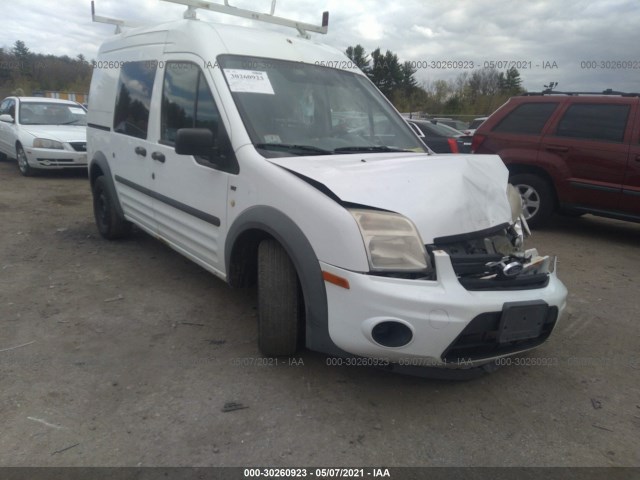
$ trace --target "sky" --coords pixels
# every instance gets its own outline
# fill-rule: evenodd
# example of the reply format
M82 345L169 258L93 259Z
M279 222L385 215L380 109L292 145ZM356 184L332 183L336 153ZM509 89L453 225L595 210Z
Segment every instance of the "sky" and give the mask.
M640 92L640 0L396 0L279 0L276 5L276 15L319 25L323 10L331 12L328 35L310 34L315 38L343 51L349 46L361 44L368 53L378 48L396 53L402 61L411 61L417 67L416 80L426 88L436 80L456 78L460 73L490 65L492 61L502 70L514 65L519 69L524 87L530 91L538 91L551 82L558 82L558 91L600 91L608 88L630 92ZM3 20L0 32L0 47L10 50L17 40L22 40L32 52L75 57L81 53L88 59L95 59L101 41L113 35L114 26L91 23L90 0L63 0L35 2L31 0L0 0L0 16ZM96 14L144 24L150 24L180 18L186 7L159 0L96 0ZM201 12L198 17L203 20L248 25L257 25L251 21L211 12ZM228 0L231 5L268 13L272 0Z

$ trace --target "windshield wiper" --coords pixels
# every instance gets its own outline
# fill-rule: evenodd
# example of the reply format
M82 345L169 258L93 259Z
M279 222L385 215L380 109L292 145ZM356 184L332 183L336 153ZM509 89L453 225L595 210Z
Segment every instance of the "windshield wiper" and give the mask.
M375 152L409 152L409 150L394 148L386 146L353 146L351 147L345 147L337 148L333 151L336 153L352 153Z
M255 148L270 150L282 150L289 151L296 150L301 151L307 153L312 153L318 155L330 155L334 153L332 151L308 145L287 144L275 143L261 143L259 144L255 144Z
M67 125L71 124L76 123L80 120L76 119L74 120L72 120L68 122L61 123L58 125Z

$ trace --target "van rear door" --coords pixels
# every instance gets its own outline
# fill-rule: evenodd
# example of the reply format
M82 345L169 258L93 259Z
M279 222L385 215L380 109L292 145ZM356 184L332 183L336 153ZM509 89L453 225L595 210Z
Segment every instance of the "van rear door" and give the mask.
M156 231L153 208L153 198L151 194L152 182L150 169L149 132L149 119L152 93L156 76L157 64L149 61L133 61L131 62L122 62L116 94L112 128L114 138L111 139L112 157L109 159L119 199L125 215L152 232Z

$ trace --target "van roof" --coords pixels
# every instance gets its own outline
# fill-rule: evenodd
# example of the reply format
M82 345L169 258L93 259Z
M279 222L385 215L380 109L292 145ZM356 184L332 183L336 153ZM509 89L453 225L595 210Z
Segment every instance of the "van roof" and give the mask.
M100 54L131 48L154 45L163 46L163 53L173 53L188 52L200 56L205 61L213 62L218 54L229 54L270 58L319 64L323 61L332 60L340 60L333 67L360 73L359 69L348 62L348 58L339 50L317 41L268 29L239 26L188 19L184 19L154 26L134 28L107 39L100 48Z

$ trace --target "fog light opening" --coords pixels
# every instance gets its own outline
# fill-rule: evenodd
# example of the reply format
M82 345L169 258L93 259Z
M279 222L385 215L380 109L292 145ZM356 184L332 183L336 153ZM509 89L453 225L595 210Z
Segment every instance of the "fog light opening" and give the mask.
M379 323L372 329L371 334L374 341L383 346L388 347L401 347L409 343L413 339L413 334L410 328L404 324L396 321L384 321Z

